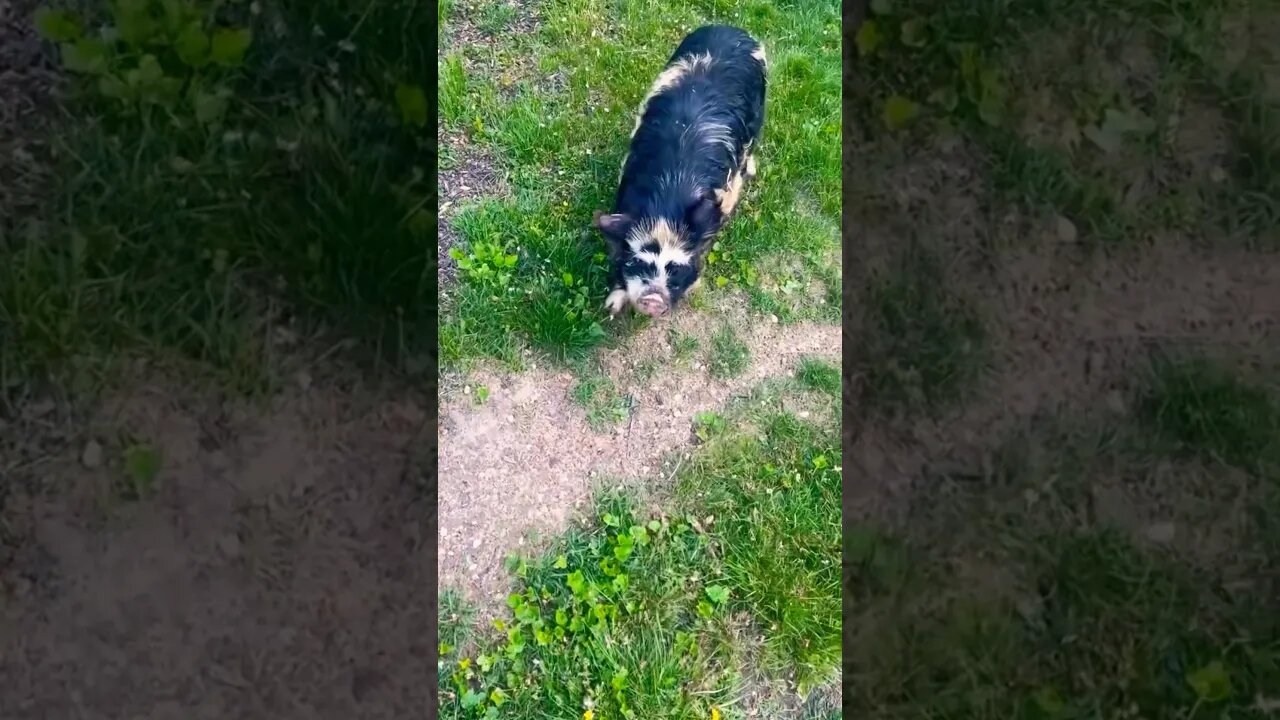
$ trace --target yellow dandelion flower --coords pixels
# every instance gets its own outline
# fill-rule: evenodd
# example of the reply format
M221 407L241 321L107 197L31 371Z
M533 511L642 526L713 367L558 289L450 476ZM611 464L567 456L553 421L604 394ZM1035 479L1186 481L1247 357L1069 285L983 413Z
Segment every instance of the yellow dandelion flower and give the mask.
M711 720L721 720L721 715L719 709L715 707L712 707L711 712Z
M594 711L591 709L587 709L583 714L583 720L593 720L594 716Z

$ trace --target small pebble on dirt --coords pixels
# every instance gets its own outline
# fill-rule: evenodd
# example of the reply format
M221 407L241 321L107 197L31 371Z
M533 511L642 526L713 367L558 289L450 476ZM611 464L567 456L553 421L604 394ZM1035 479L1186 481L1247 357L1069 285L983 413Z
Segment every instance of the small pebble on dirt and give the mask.
M1106 405L1111 411L1117 414L1123 414L1126 409L1125 399L1120 392L1112 391L1106 397Z
M30 595L33 589L34 585L29 579L21 577L17 577L13 580L11 593L15 598L24 598Z
M370 695L370 693L386 683L386 678L383 674L375 670L367 669L357 671L353 674L352 685L351 689L352 695L357 701L362 702Z
M97 441L91 439L86 443L81 456L81 461L84 466L89 469L94 469L101 466L103 459L103 448Z
M43 399L29 405L28 418L39 419L53 412L56 407L55 403L49 399Z
M228 558L234 558L239 556L241 545L239 538L234 534L227 534L220 538L217 542L218 549Z
M1065 243L1072 243L1076 241L1078 234L1075 224L1070 220L1064 216L1058 215L1055 219L1055 231L1059 240Z
M1088 354L1086 370L1087 374L1093 374L1101 372L1105 368L1106 357L1101 350L1095 349Z
M1163 545L1171 543L1175 539L1176 533L1176 525L1171 522L1160 522L1149 525L1145 530L1145 535L1152 542Z

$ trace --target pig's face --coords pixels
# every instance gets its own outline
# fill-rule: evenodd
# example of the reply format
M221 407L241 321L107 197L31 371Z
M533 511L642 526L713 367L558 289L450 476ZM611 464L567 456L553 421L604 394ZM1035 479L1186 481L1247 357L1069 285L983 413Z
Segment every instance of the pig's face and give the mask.
M611 315L616 315L629 305L641 313L654 318L666 314L698 284L709 239L714 232L716 219L710 211L719 210L712 205L709 209L694 208L682 222L673 222L663 218L635 220L624 214L596 214L595 223L605 237L612 266L610 292L605 302Z

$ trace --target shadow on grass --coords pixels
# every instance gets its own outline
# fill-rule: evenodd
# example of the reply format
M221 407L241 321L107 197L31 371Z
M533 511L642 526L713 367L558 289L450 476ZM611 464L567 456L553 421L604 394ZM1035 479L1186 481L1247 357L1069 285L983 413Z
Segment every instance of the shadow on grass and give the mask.
M1125 715L1151 718L1264 717L1280 678L1280 624L1268 609L1279 593L1280 546L1274 517L1280 506L1274 478L1259 460L1275 430L1274 395L1204 361L1158 366L1134 418L1104 422L1080 420L1075 426L1039 425L1011 437L989 473L980 478L931 475L903 526L847 528L844 538L846 608L844 694L858 711L876 717L1068 718ZM1224 461L1249 469L1235 472Z
M241 389L262 389L269 380L276 328L307 334L320 327L358 338L369 355L400 367L423 366L435 349L435 258L427 242L435 234L433 144L421 129L431 112L424 94L397 92L417 82L426 87L426 11L410 3L287 3L259 16L234 3L208 13L202 6L178 2L169 7L203 40L177 39L160 20L136 21L122 9L92 9L78 21L90 33L108 25L128 29L113 42L79 39L63 26L46 22L45 33L65 42L61 54L71 70L72 92L58 132L60 186L43 216L24 219L20 231L0 239L0 363L8 383L50 374L66 380L109 372L115 358L137 354L177 355L203 362Z

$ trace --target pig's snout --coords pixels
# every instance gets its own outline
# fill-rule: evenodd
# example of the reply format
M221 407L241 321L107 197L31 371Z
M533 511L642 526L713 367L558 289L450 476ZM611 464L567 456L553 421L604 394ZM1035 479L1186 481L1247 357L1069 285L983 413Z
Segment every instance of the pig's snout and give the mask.
M665 313L668 309L668 303L659 293L651 293L643 296L637 302L637 309L644 314L652 317L656 317Z

